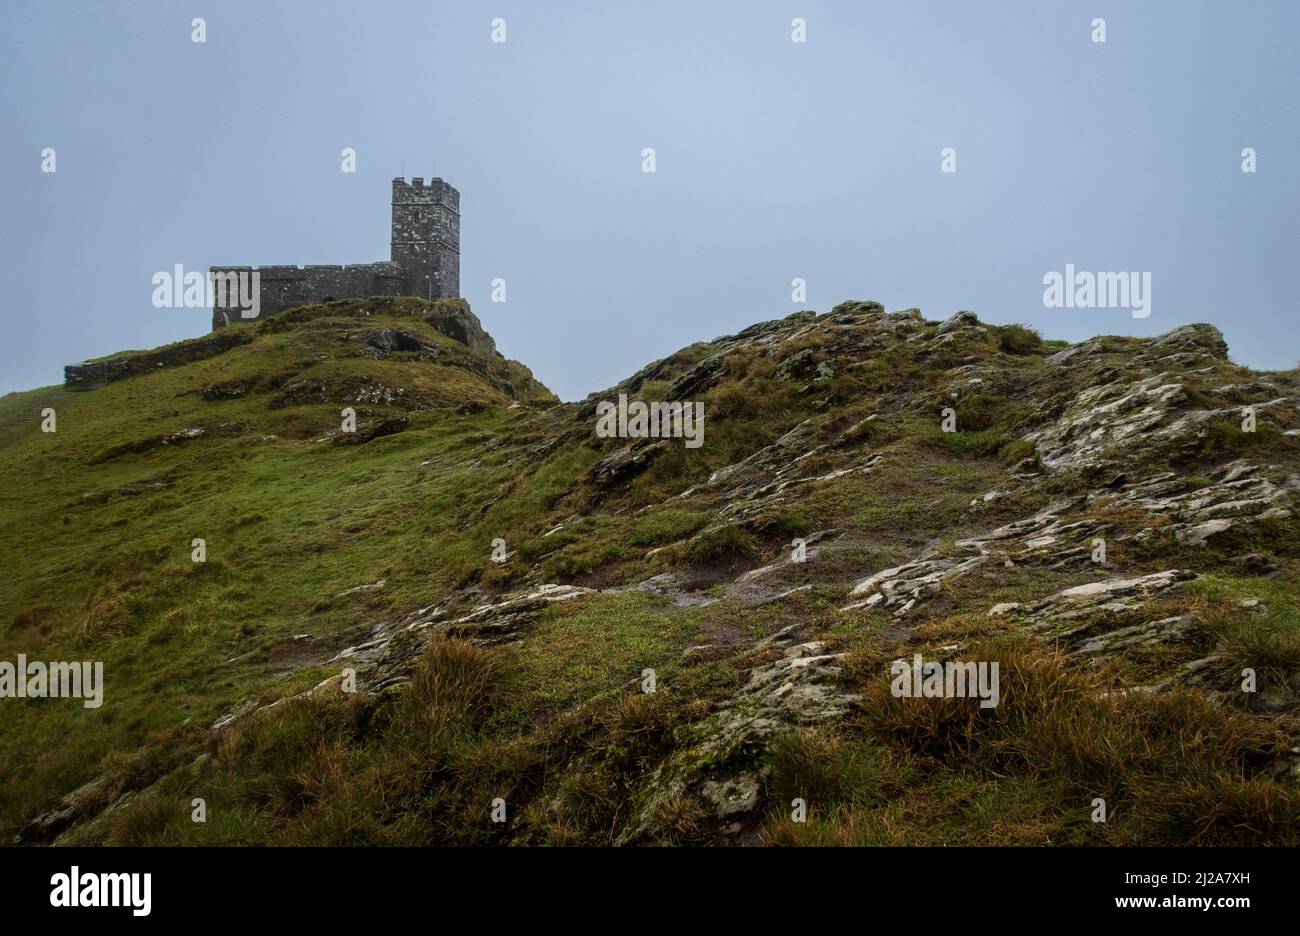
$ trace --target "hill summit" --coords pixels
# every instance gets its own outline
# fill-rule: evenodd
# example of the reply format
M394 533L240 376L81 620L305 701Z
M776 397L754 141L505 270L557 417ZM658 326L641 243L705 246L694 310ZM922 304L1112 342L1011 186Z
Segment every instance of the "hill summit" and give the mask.
M154 351L123 354L69 368L68 390L13 394L1 401L5 564L15 572L0 609L0 659L102 661L102 703L7 698L0 728L0 832L22 843L345 844L1300 844L1300 376L1235 366L1217 328L1188 324L1151 339L1099 337L1072 346L962 312L938 322L862 300L764 323L680 350L580 403L560 403L522 364L504 359L465 303L390 297L310 305ZM673 407L699 421L699 446L672 429ZM57 414L56 432L20 416L46 407ZM191 821L193 798L203 798L208 821ZM596 430L615 406L618 433Z

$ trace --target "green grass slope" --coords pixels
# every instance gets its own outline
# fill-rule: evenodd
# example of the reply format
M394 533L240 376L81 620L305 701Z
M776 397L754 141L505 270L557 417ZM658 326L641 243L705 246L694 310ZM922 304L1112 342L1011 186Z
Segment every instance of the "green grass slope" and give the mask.
M561 404L526 371L469 334L464 304L378 299L307 307L250 325L247 345L79 392L35 391L0 399L0 463L9 482L0 496L1 559L12 575L0 603L0 659L104 660L105 705L90 711L71 699L0 700L0 836L25 843L345 844L808 843L1295 843L1300 804L1282 759L1297 740L1295 691L1300 689L1299 554L1286 474L1300 471L1295 375L1251 375L1198 330L1169 341L1108 338L1066 348L1020 327L936 322L862 302L795 316L681 350L583 404ZM1072 585L1191 568L1195 581L1144 606L1142 623L1188 614L1180 639L1079 660L1062 637L1042 640L1032 621L988 614L994 603L1030 605ZM965 541L1050 508L1107 531L1112 553L1104 567L1017 550L919 593L917 609L850 605L856 581L919 558L961 556ZM1171 474L1209 492L1223 467L1247 458L1277 479L1278 507L1193 548L1173 535L1174 507L1124 497L1137 479ZM1006 704L990 712L954 699L907 707L887 693L890 659L958 647L1004 664ZM638 400L699 400L706 406L705 445L596 438L593 405L623 392ZM1081 399L1152 378L1097 419L1155 413L1138 435L1116 422L1113 447L1095 457L1072 422ZM830 659L822 681L767 695L754 690L791 653ZM1256 665L1273 702L1263 713L1230 690L1241 664ZM1259 404L1261 431L1243 434L1229 408ZM45 434L30 413L50 399L58 431ZM817 544L811 562L786 563L794 538ZM812 805L810 822L791 822L788 803L800 795ZM1094 796L1113 805L1107 824L1088 821ZM1097 611L1097 634L1132 625ZM357 433L340 432L342 408L356 409ZM1210 660L1191 685L1182 668L1197 657ZM360 691L340 691L342 669L354 668ZM192 798L204 798L209 821L191 822ZM959 431L943 432L939 414L951 406ZM191 561L194 539L205 540L206 562ZM506 541L507 561L491 561L495 539Z

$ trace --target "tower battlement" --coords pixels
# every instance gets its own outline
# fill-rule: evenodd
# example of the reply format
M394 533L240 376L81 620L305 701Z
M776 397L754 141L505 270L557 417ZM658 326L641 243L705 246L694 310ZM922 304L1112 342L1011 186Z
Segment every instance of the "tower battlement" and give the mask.
M430 299L459 297L459 268L460 192L440 178L413 177L409 183L403 178L392 179L390 260L372 263L343 265L310 265L212 266L209 275L220 275L258 272L260 283L260 315L272 315L295 306L338 299L362 298L378 295L406 295ZM230 299L229 304L213 307L213 331L240 320L242 311Z
M403 177L393 177L393 190L403 189L414 190L422 190L432 192L456 192L454 188L444 180L434 177L429 178L426 186L426 180L422 177L412 177L409 182Z

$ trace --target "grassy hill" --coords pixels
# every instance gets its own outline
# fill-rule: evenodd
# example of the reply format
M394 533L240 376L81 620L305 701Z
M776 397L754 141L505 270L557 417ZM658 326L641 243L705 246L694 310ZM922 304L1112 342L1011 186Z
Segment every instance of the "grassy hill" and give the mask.
M1216 329L1189 325L1154 339L1100 338L1071 346L961 313L942 323L860 302L793 316L683 349L583 403L560 404L522 365L502 358L464 303L385 298L311 306L229 329L235 342L217 351L190 343L121 356L118 378L92 390L37 390L0 399L1 559L11 579L0 600L0 659L103 660L104 705L89 710L73 699L0 699L0 836L21 843L753 844L757 843L1296 844L1300 841L1300 524L1300 383L1295 372L1259 375L1232 364ZM1002 701L898 698L890 692L890 661L915 655L999 662ZM629 398L704 402L704 444L597 438L596 402ZM57 411L57 432L42 432L36 413L47 403ZM794 798L807 801L808 822L791 821ZM194 797L206 801L207 822L191 821ZM357 432L341 431L350 406Z

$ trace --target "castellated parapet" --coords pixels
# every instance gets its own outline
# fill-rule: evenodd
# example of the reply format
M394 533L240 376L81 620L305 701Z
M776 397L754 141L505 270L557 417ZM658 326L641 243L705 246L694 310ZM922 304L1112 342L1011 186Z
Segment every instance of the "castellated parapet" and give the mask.
M409 183L402 177L392 182L391 260L353 265L264 266L211 266L210 276L258 272L260 281L260 316L268 316L296 306L338 299L352 299L380 295L414 296L427 299L459 298L459 192L444 180L433 178L427 186L423 177L413 177ZM220 290L213 311L213 331L242 319L236 290L228 295Z

